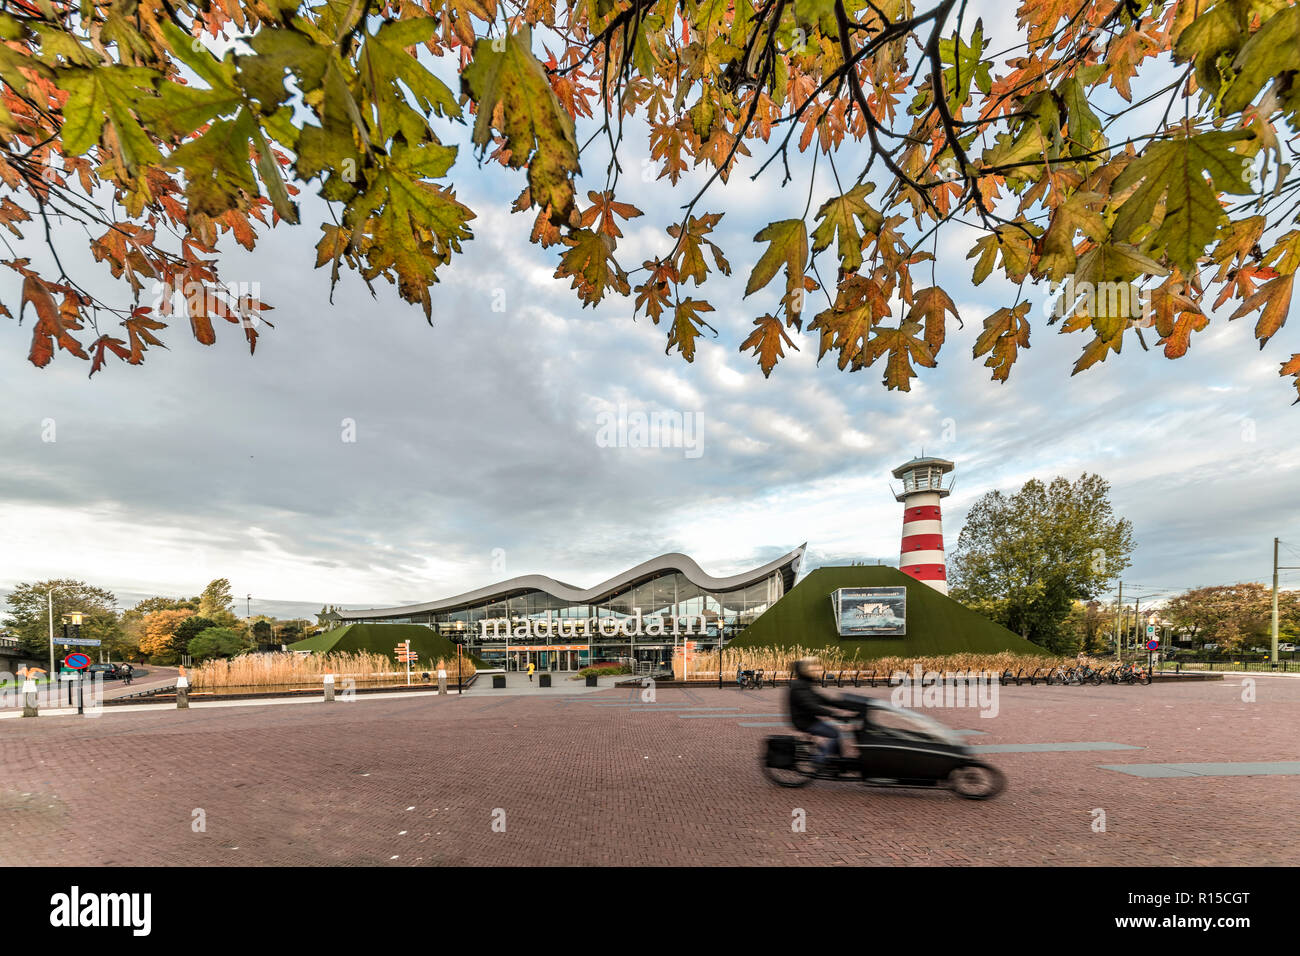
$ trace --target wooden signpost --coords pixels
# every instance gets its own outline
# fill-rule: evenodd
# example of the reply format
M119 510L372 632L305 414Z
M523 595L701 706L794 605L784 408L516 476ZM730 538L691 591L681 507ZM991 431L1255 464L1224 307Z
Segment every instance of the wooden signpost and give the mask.
M409 639L401 643L394 649L397 656L397 661L406 663L407 667L407 681L409 687L412 681L412 676L411 663L419 659L418 653L414 652L410 649L410 641Z

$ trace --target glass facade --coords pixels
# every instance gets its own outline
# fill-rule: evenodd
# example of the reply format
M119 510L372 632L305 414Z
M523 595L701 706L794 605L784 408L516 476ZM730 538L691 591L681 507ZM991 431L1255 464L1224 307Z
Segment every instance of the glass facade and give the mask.
M668 570L630 583L598 600L579 604L538 589L496 594L481 601L395 617L381 611L347 613L347 621L423 624L459 641L491 667L502 666L514 671L532 662L541 670L572 670L601 661L667 663L675 645L690 639L701 650L732 639L777 601L793 583L794 561L742 586L717 591L700 587L680 571Z

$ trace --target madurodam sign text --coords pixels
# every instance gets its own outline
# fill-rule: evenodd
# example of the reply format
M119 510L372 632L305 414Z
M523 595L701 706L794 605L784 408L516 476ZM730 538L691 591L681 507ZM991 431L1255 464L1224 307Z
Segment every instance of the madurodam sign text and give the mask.
M538 617L511 622L505 619L483 620L479 622L481 639L502 639L540 637L589 637L595 635L610 637L697 635L708 635L709 622L703 615L669 618L659 615L644 620L639 608L632 617L620 618L609 617L576 619L554 618L549 610L544 618Z

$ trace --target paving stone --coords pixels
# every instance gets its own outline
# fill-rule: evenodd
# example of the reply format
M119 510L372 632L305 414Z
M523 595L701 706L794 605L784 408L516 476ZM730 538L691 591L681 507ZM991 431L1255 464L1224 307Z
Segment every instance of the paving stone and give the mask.
M545 695L367 697L348 702L158 710L0 721L0 865L104 865L343 864L374 865L842 865L1296 865L1300 854L1288 831L1275 823L1300 814L1300 790L1288 776L1188 775L1146 778L1129 774L1139 764L1099 766L1092 752L1024 750L988 757L1009 776L1008 790L992 802L965 801L943 792L870 789L854 783L817 781L799 791L775 787L760 770L763 731L733 717L745 711L736 690L660 689L661 703L735 709L712 720L676 719L688 711L590 705L627 703L627 691L610 688L559 708ZM978 725L988 746L1093 740L1141 748L1145 764L1237 767L1295 762L1294 728L1300 725L1300 682L1260 677L1256 702L1243 703L1213 684L1001 688L997 717L981 719L973 708L936 709L930 713L950 727ZM86 821L114 837L111 841L84 839ZM1097 808L1106 812L1106 832L1091 831ZM791 832L795 810L803 811L806 831ZM774 693L762 701L777 711L782 698Z

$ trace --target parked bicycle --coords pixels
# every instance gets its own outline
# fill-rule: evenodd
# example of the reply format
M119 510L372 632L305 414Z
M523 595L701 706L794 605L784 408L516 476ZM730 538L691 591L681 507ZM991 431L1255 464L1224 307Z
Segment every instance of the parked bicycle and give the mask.
M1086 683L1096 686L1101 684L1104 679L1104 674L1099 670L1087 665L1081 665L1073 669L1070 676L1070 682L1076 685L1080 685Z
M1151 674L1145 667L1137 663L1128 663L1121 667L1112 679L1117 683L1148 685L1152 682Z

